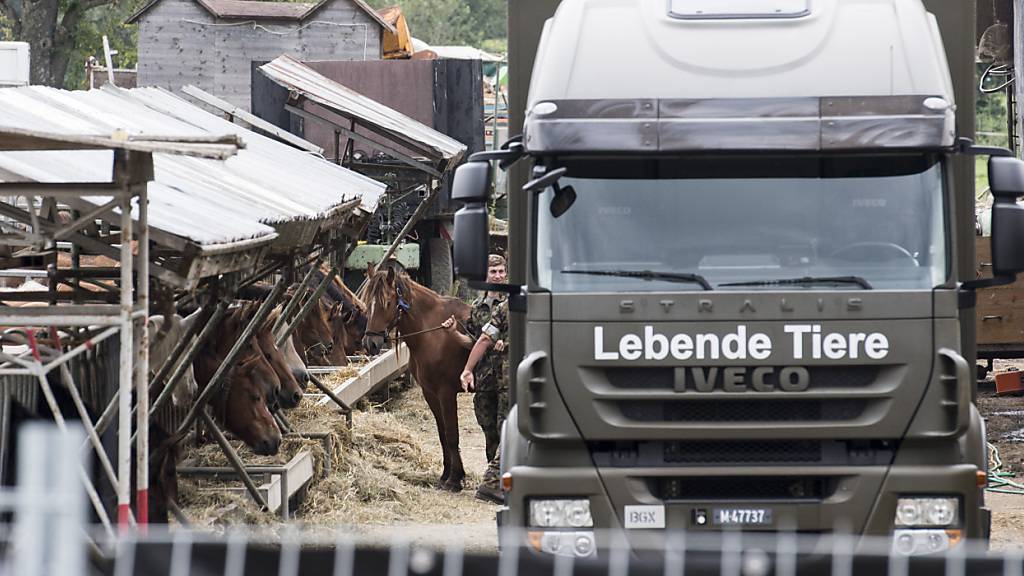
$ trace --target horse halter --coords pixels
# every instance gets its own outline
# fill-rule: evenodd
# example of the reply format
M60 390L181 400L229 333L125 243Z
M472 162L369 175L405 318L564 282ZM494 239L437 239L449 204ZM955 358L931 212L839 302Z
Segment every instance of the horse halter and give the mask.
M308 359L310 354L315 354L319 356L325 357L331 353L333 349L333 343L325 343L319 341L304 349L304 353Z
M393 320L387 325L383 331L365 331L364 334L368 336L379 336L386 339L389 332L395 329L400 322L402 318L403 313L408 314L411 308L410 304L404 299L401 282L396 277L395 282L395 286L397 298L396 310L396 314Z

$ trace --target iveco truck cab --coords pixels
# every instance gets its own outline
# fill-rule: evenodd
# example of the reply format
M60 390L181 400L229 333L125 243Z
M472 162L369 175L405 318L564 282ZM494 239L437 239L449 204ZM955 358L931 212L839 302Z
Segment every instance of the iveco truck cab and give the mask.
M523 284L511 304L526 315L522 359L516 370L515 403L504 431L502 451L508 525L525 528L526 540L543 552L585 556L602 547L603 528L650 535L668 530L830 533L838 529L893 539L899 553L937 552L986 533L984 424L973 401L974 369L965 357L959 312L974 305L975 271L958 266L964 218L962 197L974 192L954 186L953 159L959 155L989 153L990 181L996 200L992 238L997 282L1012 278L1023 266L1024 211L1014 202L1024 191L1024 164L999 149L978 149L957 133L954 90L938 23L919 0L564 0L544 28L530 82L523 135L498 151L478 154L457 172L453 195L466 204L456 217L456 269L464 277L482 280L486 268L487 192L493 163L528 162L533 180L510 195L526 205Z

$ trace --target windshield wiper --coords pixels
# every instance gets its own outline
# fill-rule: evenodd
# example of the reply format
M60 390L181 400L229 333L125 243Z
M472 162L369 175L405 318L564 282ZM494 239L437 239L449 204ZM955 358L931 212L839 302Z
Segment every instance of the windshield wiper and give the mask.
M662 280L680 282L687 282L699 284L706 291L714 290L711 284L701 275L689 273L666 272L662 272L647 270L576 270L564 269L560 271L565 274L578 274L623 277L641 278L647 280Z
M811 276L797 278L759 281L724 283L719 285L726 287L732 286L736 287L749 286L803 285L822 284L832 283L841 284L856 284L867 290L873 289L871 284L863 278L858 276L811 277Z

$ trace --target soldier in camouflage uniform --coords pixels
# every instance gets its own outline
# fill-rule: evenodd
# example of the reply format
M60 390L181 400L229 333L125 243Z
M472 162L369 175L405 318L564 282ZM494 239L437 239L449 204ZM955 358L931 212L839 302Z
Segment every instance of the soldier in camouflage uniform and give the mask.
M493 349L489 349L474 369L474 410L477 420L485 435L486 456L489 461L496 456L501 426L508 409L507 394L507 353L504 348L508 336L503 336L493 340ZM485 325L491 321L492 315L500 303L506 301L506 295L501 293L484 292L473 302L470 319L466 327L469 335L474 343L480 336ZM493 253L489 256L487 280L490 283L504 283L507 275L505 258Z
M467 326L468 336L462 335L455 331L455 318L449 318L442 325L458 334L464 346L472 350L460 378L464 392L474 392L474 407L477 420L485 434L488 465L481 485L477 491L477 498L500 503L504 500L500 487L500 431L509 410L508 356L505 345L508 339L508 312L506 295L488 292L474 300L470 321ZM500 256L491 254L488 263L488 282L501 283L505 281L506 273L505 259Z
M502 300L494 308L489 321L482 327L480 335L473 347L460 378L464 391L476 390L474 370L492 347L499 343L507 342L508 335L508 300ZM500 353L501 361L500 368L490 373L496 376L496 389L494 411L485 413L486 417L493 416L500 437L500 430L509 411L509 391L507 353ZM500 485L500 446L496 442L493 452L488 454L488 467L484 475L483 480L477 491L477 498L500 503L504 501ZM478 420L482 420L480 405L475 403ZM481 392L477 391L475 398L480 396Z

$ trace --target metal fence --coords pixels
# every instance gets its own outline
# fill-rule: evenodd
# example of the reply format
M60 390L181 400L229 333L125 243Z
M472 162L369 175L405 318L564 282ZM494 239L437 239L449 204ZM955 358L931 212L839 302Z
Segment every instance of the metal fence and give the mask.
M598 548L580 558L572 549L573 537L563 538L569 545L564 554L539 553L538 533L508 528L499 531L500 553L467 544L448 526L409 526L371 531L364 527L340 527L331 531L286 524L264 529L243 525L205 531L156 526L114 534L87 524L88 502L77 476L84 433L74 426L61 433L52 425L32 423L19 436L18 487L0 493L0 509L13 513L13 522L0 529L0 576L294 576L307 575L348 576L383 575L390 576L588 576L676 576L697 575L746 576L841 576L982 575L1021 576L1024 572L1024 551L989 552L981 542L961 542L946 553L907 556L891 538L860 538L840 533L820 534L728 532L708 533L638 531L632 532L594 532Z

